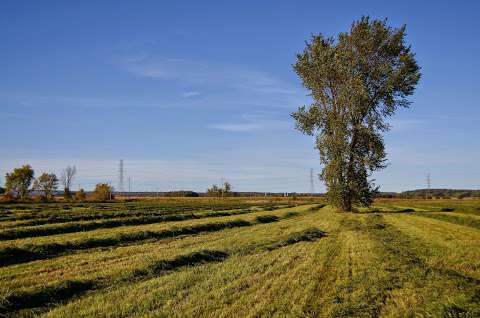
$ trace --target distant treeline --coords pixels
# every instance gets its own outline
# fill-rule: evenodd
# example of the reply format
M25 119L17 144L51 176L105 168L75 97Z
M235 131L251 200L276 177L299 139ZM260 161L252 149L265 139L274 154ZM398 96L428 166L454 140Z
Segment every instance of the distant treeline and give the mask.
M480 197L480 190L456 189L420 189L416 190L412 190L406 191L400 193L390 192L381 192L377 197L386 198L439 198L437 199L446 198L455 198L460 199L472 197L476 198Z
M480 198L480 190L456 189L419 189L400 192L380 192L376 197L383 198L452 198L456 198L460 199L472 197ZM162 192L115 192L115 196L126 197L202 197L209 196L208 193L191 191L166 191ZM312 196L317 197L321 197L325 195L322 193L300 193L290 192L286 193L274 192L231 192L229 196L238 197L257 197L261 196L274 197L279 197L283 196L290 197L308 197Z
M167 192L115 192L115 196L126 197L202 197L209 196L209 194L204 192L184 191L169 191ZM323 194L317 193L313 194L307 193L300 193L290 192L286 193L258 192L231 192L228 196L239 197L248 197L269 196L274 197L284 196L288 197L303 196L301 197L310 196L314 196L318 197L323 196Z

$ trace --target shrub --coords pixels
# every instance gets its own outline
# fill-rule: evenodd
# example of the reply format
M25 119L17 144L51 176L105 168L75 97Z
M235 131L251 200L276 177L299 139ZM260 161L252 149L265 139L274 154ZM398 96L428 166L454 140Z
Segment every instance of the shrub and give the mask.
M106 183L101 183L97 184L93 193L93 200L104 201L114 200L113 188L112 186Z
M0 202L6 203L10 203L15 201L16 197L15 196L12 192L7 192L2 196L0 198Z
M86 198L86 194L84 190L85 189L81 189L75 193L75 200L78 201L84 201Z

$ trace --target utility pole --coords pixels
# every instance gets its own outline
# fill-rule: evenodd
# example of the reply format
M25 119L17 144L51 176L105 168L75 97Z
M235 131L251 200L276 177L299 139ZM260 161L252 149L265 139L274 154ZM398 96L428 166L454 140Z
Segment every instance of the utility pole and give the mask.
M224 194L224 179L225 178L221 177L221 195L223 198Z
M431 184L430 173L428 173L427 176L427 187L426 198L430 197Z
M124 190L124 163L123 159L120 159L119 168L119 185L118 190L119 192L123 192Z
M312 197L315 191L314 186L314 184L313 169L310 169L310 193Z

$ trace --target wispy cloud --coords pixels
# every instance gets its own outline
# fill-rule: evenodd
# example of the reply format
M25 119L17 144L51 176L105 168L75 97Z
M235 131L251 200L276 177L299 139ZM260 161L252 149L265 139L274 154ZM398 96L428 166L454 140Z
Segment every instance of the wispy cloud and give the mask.
M184 93L181 95L185 98L190 98L195 97L201 95L201 93L197 91L189 91Z
M292 108L309 102L305 92L301 87L281 79L266 71L237 65L215 62L161 57L144 53L116 59L115 64L122 69L136 76L172 82L180 86L192 88L192 93L200 89L210 94L205 94L205 104L222 104L227 106L232 103L239 103L269 107L283 107Z
M226 131L231 132L249 132L261 130L267 130L278 129L291 128L292 124L291 121L283 120L278 118L278 114L271 112L253 112L251 113L246 113L242 115L239 122L216 123L208 125L208 128L213 129Z
M228 64L223 64L215 62L207 62L173 58L155 57L144 55L122 58L118 60L118 65L122 68L138 76L162 79L167 80L177 80L188 84L203 85L219 84L232 87L241 87L265 89L268 88L276 89L286 85L283 82L266 72L250 69ZM284 93L291 93L288 89Z
M283 155L284 149L257 149L253 148L248 152L241 150L230 150L224 153L200 154L194 157L175 160L169 159L125 159L125 175L131 178L133 191L164 191L184 189L203 191L212 184L220 182L221 177L224 177L234 185L236 191L294 191L308 191L303 189L307 183L309 168L315 161L305 163L304 154L298 153L296 160L287 160L292 154ZM73 165L77 167L78 174L74 185L74 189L81 187L91 190L97 182L108 182L117 187L118 183L117 170L119 160L111 159L81 159L70 157L71 158L27 159L8 159L3 161L0 167L0 176L23 164L31 164L37 175L43 172L52 172L60 174L61 170L68 165ZM273 152L277 158L275 161L270 160Z
M426 121L425 120L417 119L398 119L394 118L389 120L389 123L391 127L392 131L410 131L421 127L425 125Z

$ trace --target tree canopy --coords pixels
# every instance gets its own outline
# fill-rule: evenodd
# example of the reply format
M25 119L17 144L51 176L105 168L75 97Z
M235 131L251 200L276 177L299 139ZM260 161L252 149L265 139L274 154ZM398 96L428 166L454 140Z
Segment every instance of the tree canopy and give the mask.
M52 173L44 173L41 175L35 181L33 187L35 190L43 192L43 199L48 201L49 200L53 198L54 194L58 187L58 179L56 175Z
M392 28L387 25L386 20L372 20L367 16L353 23L349 31L338 35L337 39L325 37L321 34L313 36L302 53L298 54L294 69L311 95L313 101L312 105L300 107L292 116L296 122L296 128L307 135L316 135L316 146L320 154L320 162L323 167L320 177L325 183L327 188L327 197L330 203L342 210L351 211L353 204L370 205L378 189L370 178L372 172L386 166L386 157L383 133L389 130L389 126L385 119L394 114L398 107L408 107L410 103L407 97L412 95L421 75L420 70L410 47L405 44L406 27Z
M106 183L100 183L95 186L95 189L93 193L93 197L95 200L104 201L108 201L114 199L114 195L113 192L114 190L112 186Z
M21 167L14 169L13 172L6 174L6 184L5 182L6 191L14 191L19 196L23 199L27 197L29 188L34 178L34 171L30 165L25 165Z

